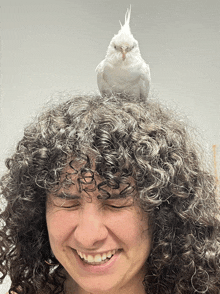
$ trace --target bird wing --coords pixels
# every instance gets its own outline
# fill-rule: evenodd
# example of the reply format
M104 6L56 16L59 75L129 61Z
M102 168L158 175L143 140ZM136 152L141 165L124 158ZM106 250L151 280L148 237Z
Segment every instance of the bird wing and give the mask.
M104 67L104 65L105 59L101 61L97 66L95 70L97 73L101 71L103 71Z
M143 60L142 66L140 70L141 75L140 78L140 95L141 97L146 99L148 96L150 89L151 79L150 72L150 68L148 64L146 64Z
M99 90L101 94L106 96L110 96L112 95L112 91L111 88L107 82L104 78L104 72L105 64L105 60L104 60L100 62L96 68L97 76L97 82Z

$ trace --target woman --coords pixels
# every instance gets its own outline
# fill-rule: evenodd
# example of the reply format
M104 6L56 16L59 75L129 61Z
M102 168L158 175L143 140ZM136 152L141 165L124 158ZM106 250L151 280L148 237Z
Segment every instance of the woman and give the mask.
M218 206L216 202L216 190L214 178L204 168L197 149L188 135L184 124L178 121L170 111L161 108L156 102L141 105L112 98L90 97L85 96L73 98L43 113L38 120L26 129L14 155L6 161L8 172L1 180L2 196L7 202L7 206L1 214L1 240L0 261L1 281L8 273L13 283L9 293L59 293L73 294L129 293L210 293L220 293L219 242L219 233Z

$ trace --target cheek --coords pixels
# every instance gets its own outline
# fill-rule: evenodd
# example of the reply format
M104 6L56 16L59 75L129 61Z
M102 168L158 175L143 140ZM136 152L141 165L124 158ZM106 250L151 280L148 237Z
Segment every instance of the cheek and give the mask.
M74 224L74 219L72 219L70 214L65 212L66 211L55 211L57 212L48 211L46 217L47 222L47 226L49 237L51 243L51 247L53 247L53 245L61 245L67 241L70 235L71 235L75 225Z
M144 260L145 262L149 256L151 249L152 242L152 238L150 230L149 231L148 221L143 221L140 219L134 219L130 224L127 229L127 243L129 246L129 250L131 254L132 257L133 255L134 266L137 262L138 263L142 264Z
M139 220L134 220L133 224L132 224L128 227L127 234L129 238L131 246L137 247L146 247L147 245L147 249L150 246L151 242L151 236L150 236L147 222L142 222Z
M149 247L151 243L151 235L149 231L148 222L147 220L143 220L139 215L131 213L129 213L122 215L118 216L114 216L109 224L110 229L117 237L119 239L127 246L131 248L137 247L138 246Z

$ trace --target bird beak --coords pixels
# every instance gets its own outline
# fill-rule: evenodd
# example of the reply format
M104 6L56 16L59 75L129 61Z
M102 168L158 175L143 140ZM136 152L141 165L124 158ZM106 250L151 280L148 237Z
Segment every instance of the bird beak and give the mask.
M126 52L127 53L124 48L121 48L122 55L122 59L125 60L126 56Z

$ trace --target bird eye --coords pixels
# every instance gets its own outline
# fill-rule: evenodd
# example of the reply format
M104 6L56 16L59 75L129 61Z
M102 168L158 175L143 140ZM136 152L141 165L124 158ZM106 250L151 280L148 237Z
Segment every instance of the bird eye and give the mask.
M114 48L117 49L116 45L114 45Z

